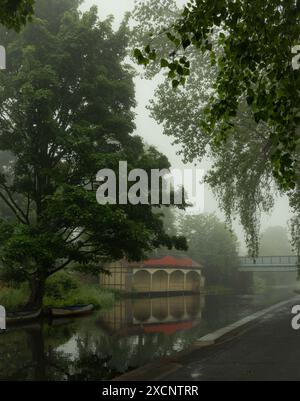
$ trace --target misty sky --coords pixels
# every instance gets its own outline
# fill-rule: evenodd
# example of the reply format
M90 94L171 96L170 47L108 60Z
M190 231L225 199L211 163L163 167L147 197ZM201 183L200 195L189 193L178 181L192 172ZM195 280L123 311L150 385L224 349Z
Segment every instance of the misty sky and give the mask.
M163 153L168 157L173 167L184 167L179 156L176 155L177 148L173 146L171 138L167 137L162 134L162 128L153 120L149 117L149 113L146 109L146 105L153 94L159 80L146 81L138 78L135 80L137 104L136 115L137 134L141 136L147 143L154 145ZM103 18L110 14L114 15L115 19L115 26L118 26L124 15L124 13L133 9L135 0L85 0L82 9L87 9L94 4L98 6L100 18ZM277 200L273 213L269 216L263 216L262 221L262 230L268 226L272 226L276 225L287 226L287 222L290 216L287 198L281 198ZM205 187L205 197L204 208L205 212L215 212L218 216L223 217L222 213L218 209L217 203L208 187ZM234 225L235 230L238 235L241 246L242 254L244 251L244 243L241 229L238 224ZM207 170L208 163L203 163L200 167ZM178 2L182 4L186 1L180 0Z

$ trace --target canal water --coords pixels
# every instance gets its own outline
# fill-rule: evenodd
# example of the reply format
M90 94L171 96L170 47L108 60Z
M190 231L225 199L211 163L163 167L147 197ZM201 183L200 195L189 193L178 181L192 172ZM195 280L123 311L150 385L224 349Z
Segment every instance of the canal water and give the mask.
M153 360L185 349L196 339L208 333L235 321L258 310L287 298L293 295L292 289L272 288L261 295L190 295L172 297L125 299L119 301L109 310L96 312L89 317L73 319L59 319L49 322L28 324L21 327L10 327L5 334L0 334L0 380L105 380L110 379Z

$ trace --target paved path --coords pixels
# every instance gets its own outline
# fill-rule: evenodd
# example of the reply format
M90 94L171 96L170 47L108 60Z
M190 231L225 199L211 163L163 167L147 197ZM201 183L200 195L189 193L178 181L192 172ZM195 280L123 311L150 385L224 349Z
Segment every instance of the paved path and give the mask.
M272 311L261 318L249 328L240 331L234 338L213 346L201 348L180 357L178 369L162 378L161 380L189 380L201 381L224 380L300 380L300 331L293 330L291 326L292 315L290 310L294 304L300 304L300 298Z

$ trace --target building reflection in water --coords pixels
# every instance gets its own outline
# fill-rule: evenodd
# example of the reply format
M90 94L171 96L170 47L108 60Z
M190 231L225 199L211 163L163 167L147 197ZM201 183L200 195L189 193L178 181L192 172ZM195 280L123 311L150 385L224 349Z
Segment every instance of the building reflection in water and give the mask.
M190 295L150 298L123 299L115 304L115 306L102 314L99 322L109 333L121 336L127 336L132 334L153 333L159 333L172 334L180 330L186 330L192 328L200 322L205 302L205 296L198 294Z

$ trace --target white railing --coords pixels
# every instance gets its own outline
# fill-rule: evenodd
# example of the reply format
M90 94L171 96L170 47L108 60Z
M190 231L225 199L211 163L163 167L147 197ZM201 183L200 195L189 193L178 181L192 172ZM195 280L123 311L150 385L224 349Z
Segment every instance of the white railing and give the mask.
M298 264L298 257L296 256L264 256L260 257L253 258L249 257L240 257L240 261L241 267L269 267L271 268L275 266L280 267L296 267Z

